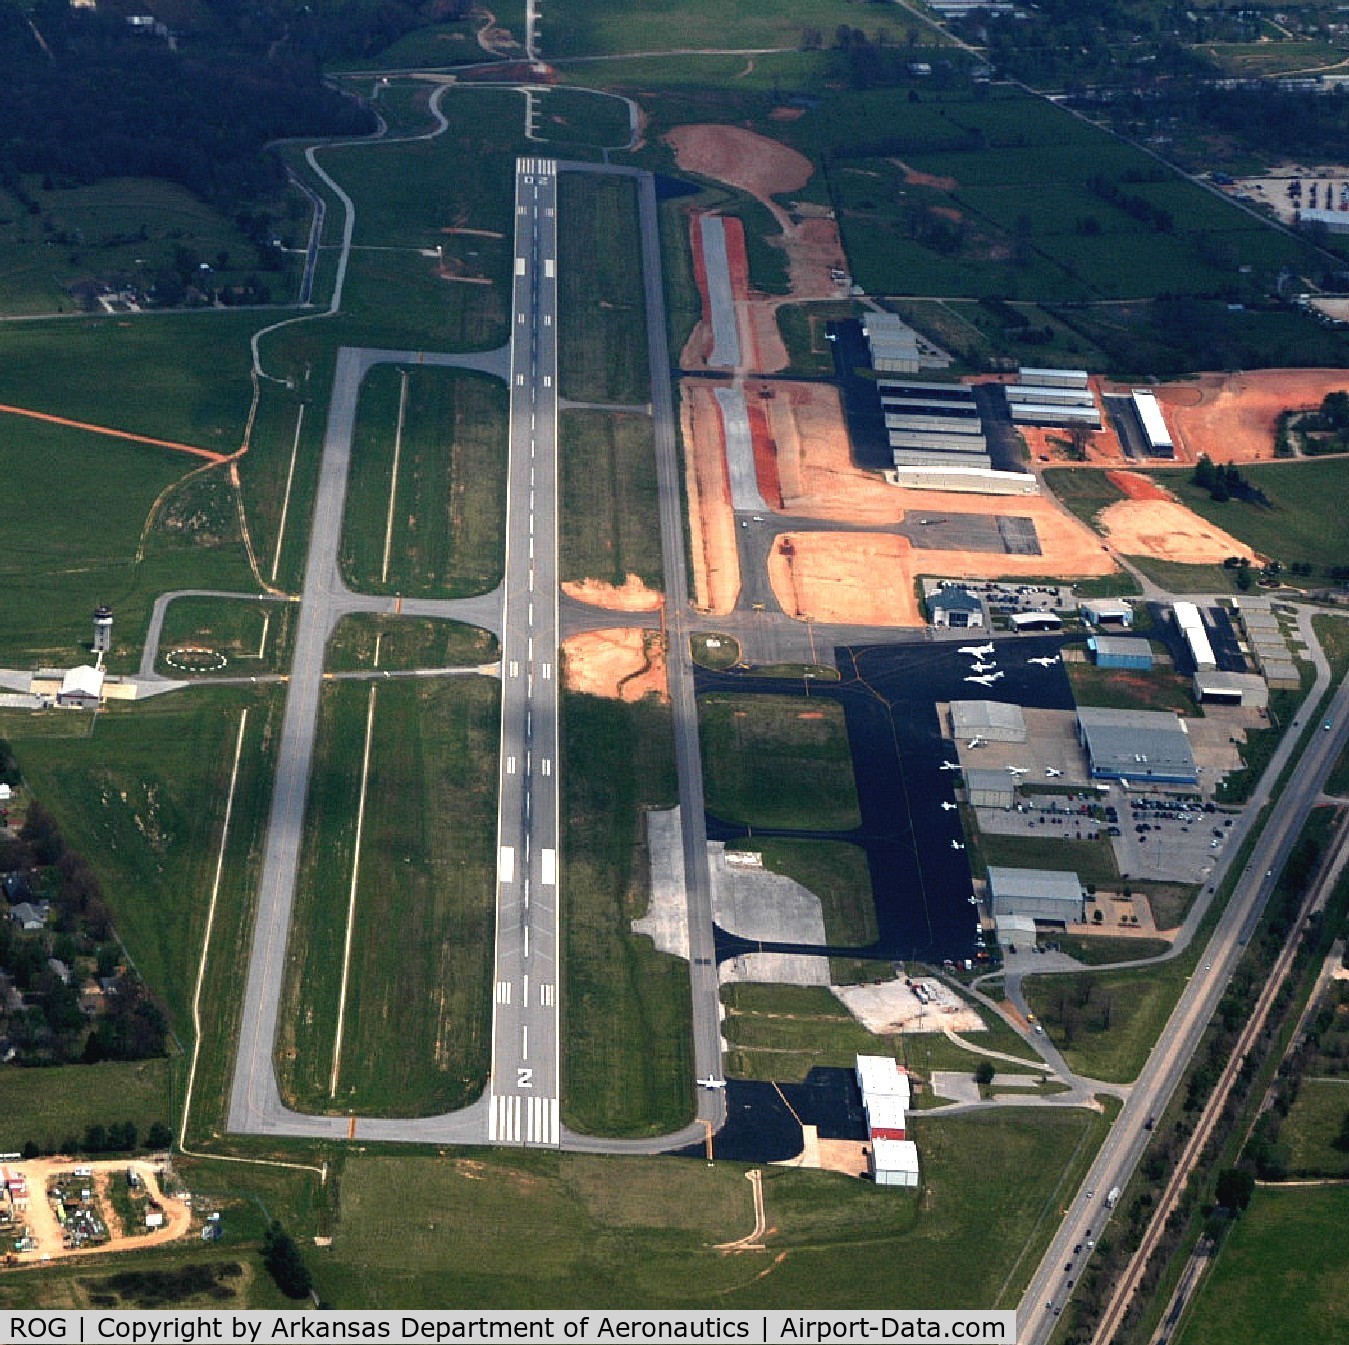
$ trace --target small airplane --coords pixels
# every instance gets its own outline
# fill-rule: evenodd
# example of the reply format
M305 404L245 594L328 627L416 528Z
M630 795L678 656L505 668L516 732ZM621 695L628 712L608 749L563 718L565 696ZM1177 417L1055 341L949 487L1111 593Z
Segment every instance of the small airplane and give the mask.
M950 801L943 801L940 806L944 811L956 810L959 806L955 803Z
M1034 657L1030 658L1026 662L1044 667L1049 667L1059 662L1059 656Z
M967 744L967 748L972 749L983 747L987 741L982 735L975 735Z
M977 906L979 903L979 899L974 895L972 894L968 896L967 900L970 905Z
M996 662L977 662L971 664L973 672L982 673L992 671L996 666Z
M958 771L962 769L959 762L951 761L943 761L940 766L940 769L948 771Z
M1027 773L1028 768L1012 765L1007 765L1006 770L1015 777L1019 777Z
M965 849L964 843L952 838L951 847L953 850L960 851Z
M972 657L978 659L982 659L994 653L994 644L990 642L983 645L977 646L964 646L959 648L958 652Z
M700 1088L710 1090L721 1090L726 1088L726 1080L711 1076L698 1079L697 1083Z
M975 675L967 676L963 679L967 682L978 684L988 687L1005 675L1001 670L993 673L986 673L982 675Z
M1063 774L1063 770L1051 767L1045 767L1045 773L1047 778L1060 778Z

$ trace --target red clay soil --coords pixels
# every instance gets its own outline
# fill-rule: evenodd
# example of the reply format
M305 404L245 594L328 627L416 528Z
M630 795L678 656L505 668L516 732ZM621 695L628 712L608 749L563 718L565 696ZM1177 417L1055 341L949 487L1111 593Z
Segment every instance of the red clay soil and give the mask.
M1175 498L1149 477L1133 472L1111 470L1106 472L1107 479L1132 500L1171 500Z
M758 395L748 383L743 390L752 440L757 482L761 496L770 507L776 510L783 509L782 487L778 476L776 451L765 410L761 390Z

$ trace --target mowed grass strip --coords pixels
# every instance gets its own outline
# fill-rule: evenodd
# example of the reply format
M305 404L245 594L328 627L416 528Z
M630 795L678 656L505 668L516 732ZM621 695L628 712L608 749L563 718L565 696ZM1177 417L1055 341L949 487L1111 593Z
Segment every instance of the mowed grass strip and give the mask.
M567 692L562 701L563 768L561 893L563 928L563 1119L569 1127L587 1134L642 1135L665 1133L687 1122L692 1113L691 1001L687 961L655 951L649 939L631 932L631 920L645 913L649 876L644 814L649 807L669 807L677 798L670 709L650 702L630 704Z
M648 416L591 411L566 411L561 415L559 428L561 467L560 566L563 581L595 579L621 586L629 575L636 574L649 589L663 588L658 493L653 434Z
M314 1263L320 1294L345 1308L374 1307L392 1301L410 1309L446 1302L479 1308L609 1307L696 1308L960 1308L1014 1305L1056 1222L1057 1202L1077 1179L1108 1127L1106 1119L1083 1111L1006 1111L988 1115L916 1119L925 1191L885 1189L836 1174L777 1167L763 1168L769 1256L725 1256L714 1246L749 1234L755 1222L745 1166L739 1163L483 1150L443 1158L358 1155L345 1161L332 1252ZM530 1274L520 1275L520 1227L529 1228Z
M844 842L765 837L736 842L727 849L759 851L768 870L795 879L821 899L827 941L833 945L858 947L871 944L879 935L867 856L860 847Z
M350 614L340 621L327 647L325 665L328 671L405 670L481 666L499 658L499 645L491 632L460 622L363 613ZM378 647L378 663L374 658Z
M366 377L355 429L341 555L347 580L362 590L415 596L458 597L487 592L500 582L503 569L507 406L505 389L494 380L453 370L418 368L406 372L408 389L401 442L387 577L382 577L403 370L393 366L378 366Z
M745 695L717 692L699 697L699 715L707 809L720 818L753 826L843 831L860 825L860 813L843 710L832 701L771 695Z
M191 653L174 658L173 650L208 651L226 660L221 664L209 657L198 660L203 674L232 676L272 673L284 670L288 659L291 633L298 612L295 605L282 602L261 602L242 599L183 597L169 603L160 640L158 670L169 676L182 676L185 668L195 668Z
M648 402L650 394L646 325L636 187L632 180L585 174L563 174L558 185L558 236L559 388L571 400L636 404Z
M1349 1215L1349 1186L1285 1189L1261 1187L1230 1233L1192 1305L1177 1345L1303 1345L1307 1342L1344 1339L1349 1332L1349 1306L1342 1289L1349 1276L1349 1242L1342 1233Z
M800 1082L816 1066L852 1067L857 1054L895 1054L895 1039L878 1038L862 1026L827 988L732 982L722 988L721 996L726 1012L722 1031L729 1045L726 1060L727 1074L738 1078Z
M284 1092L300 1109L395 1115L429 1114L463 1105L481 1093L488 1066L499 696L496 682L455 678L439 684L380 682L375 713L339 1083L335 1098L329 1092L340 989L369 688L362 684L332 684L324 698L293 933L294 958L285 993L278 1070Z

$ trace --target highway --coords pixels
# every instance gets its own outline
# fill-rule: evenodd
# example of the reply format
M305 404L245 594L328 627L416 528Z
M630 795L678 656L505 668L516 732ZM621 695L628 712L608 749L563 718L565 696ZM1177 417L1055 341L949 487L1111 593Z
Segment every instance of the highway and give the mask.
M1260 834L1198 966L1091 1167L1079 1197L1075 1199L1028 1286L1018 1310L1018 1339L1025 1345L1041 1345L1050 1338L1069 1293L1068 1281L1076 1282L1090 1253L1085 1243L1099 1238L1110 1214L1105 1201L1111 1187L1125 1188L1150 1138L1148 1119L1161 1115L1185 1071L1282 868L1342 748L1349 739L1349 681L1340 685L1323 720L1331 729L1313 728L1298 764ZM1330 679L1318 650L1319 676L1304 704L1315 708ZM1294 735L1271 764L1264 781L1274 780L1296 745ZM1259 795L1245 811L1248 822L1259 808Z
M502 691L497 850L497 900L489 1127L491 1142L558 1146L560 1071L558 970L559 926L559 794L557 512L557 364L556 347L557 165L552 159L517 159L515 186L515 234L510 385L510 428L502 646Z

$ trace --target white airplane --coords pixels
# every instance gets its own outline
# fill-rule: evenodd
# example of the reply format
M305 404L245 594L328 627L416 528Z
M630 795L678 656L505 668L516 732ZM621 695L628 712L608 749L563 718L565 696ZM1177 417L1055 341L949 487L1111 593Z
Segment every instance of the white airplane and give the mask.
M1021 767L1013 765L1007 765L1006 770L1015 777L1019 777L1027 773L1028 768Z
M956 803L949 801L943 801L940 806L942 810L947 811L955 810L959 807Z
M994 644L990 642L979 646L964 646L959 648L958 652L972 657L977 659L981 659L990 655L994 652Z
M975 675L967 676L963 679L967 682L978 684L988 687L1005 675L1001 671L979 675Z
M980 735L975 735L967 744L967 748L972 749L983 747L987 739Z
M1026 662L1044 667L1049 667L1059 662L1059 656L1034 657L1030 658Z
M701 1088L709 1090L721 1090L726 1088L726 1080L711 1076L697 1080L697 1084Z
M991 671L996 667L996 663L991 661L987 662L977 662L971 664L973 672L979 673L983 673Z
M949 761L943 761L940 766L940 769L948 771L958 771L962 769L959 762Z
M1047 778L1060 778L1063 774L1063 770L1051 767L1045 767L1045 773Z
M952 839L951 844L952 849L958 851L964 850L965 848L964 844L956 839Z
M975 906L979 905L979 899L975 895L971 894L967 899L968 903Z

